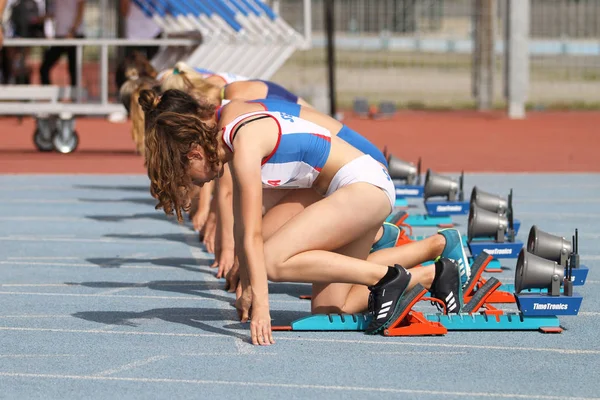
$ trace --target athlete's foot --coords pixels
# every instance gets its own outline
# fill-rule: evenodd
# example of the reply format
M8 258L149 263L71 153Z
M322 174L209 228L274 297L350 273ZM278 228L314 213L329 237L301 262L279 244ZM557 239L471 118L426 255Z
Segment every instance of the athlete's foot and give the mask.
M373 286L369 286L370 293L369 300L369 311L372 316L372 320L366 330L366 334L375 334L388 327L391 323L397 319L400 305L402 297L411 279L411 274L402 267L396 264L393 268L391 266L388 272L378 283Z
M457 265L454 261L447 258L440 258L435 263L435 270L436 274L430 289L430 293L433 297L442 301L445 306L446 314L453 313L459 313L461 310L463 305L462 294L463 294L459 269Z
M460 274L461 287L464 287L470 278L470 267L462 242L462 238L459 231L456 229L449 228L438 231L438 233L444 237L446 242L444 249L441 254L441 256L455 261L459 268Z
M400 232L400 228L395 225L390 223L384 222L382 226L383 232L381 236L373 245L371 249L371 253L384 249L389 248L395 247L397 243Z

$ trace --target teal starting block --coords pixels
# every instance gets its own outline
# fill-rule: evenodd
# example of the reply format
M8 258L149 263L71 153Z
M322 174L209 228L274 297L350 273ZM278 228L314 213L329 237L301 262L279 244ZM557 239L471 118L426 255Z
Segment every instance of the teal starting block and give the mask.
M291 330L298 331L364 331L369 324L371 319L370 315L364 314L317 314L301 318L292 322L291 325Z
M395 200L394 207L399 208L409 207L408 206L408 202L406 198L396 198Z
M471 330L475 331L494 330L514 331L521 330L539 330L543 328L560 328L560 323L557 316L525 316L520 313L509 313L500 315L470 314L458 314L446 315L438 313L432 314L424 314L428 321L441 323L448 330L458 331ZM364 314L317 314L301 318L292 322L288 329L274 329L277 330L306 331L364 331L370 322L372 316Z
M426 315L428 321L440 323L449 330L473 330L477 331L490 330L505 330L509 331L524 330L539 330L543 328L560 328L560 323L557 316L527 317L519 313L508 313L496 316L495 315L475 314L471 315L465 314L445 315L437 313L438 314L430 314Z
M442 225L443 226L453 225L453 221L451 216L431 216L424 214L410 214L403 223L415 227L434 227Z

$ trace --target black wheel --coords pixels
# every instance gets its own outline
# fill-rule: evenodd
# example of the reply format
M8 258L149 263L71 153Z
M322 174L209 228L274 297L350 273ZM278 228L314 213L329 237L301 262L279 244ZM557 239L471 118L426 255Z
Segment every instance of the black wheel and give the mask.
M65 141L59 131L53 137L52 142L55 150L61 153L66 154L75 151L78 145L79 140L77 132L73 131L71 136Z
M53 134L50 138L45 138L40 129L36 129L34 133L33 139L35 145L39 151L46 152L53 151L55 148L53 143L52 136L54 136L54 131Z

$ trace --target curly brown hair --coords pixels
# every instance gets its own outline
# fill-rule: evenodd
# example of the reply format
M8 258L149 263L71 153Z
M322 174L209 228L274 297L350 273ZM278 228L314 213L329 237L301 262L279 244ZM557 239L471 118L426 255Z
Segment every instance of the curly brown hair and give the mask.
M145 159L149 177L151 182L150 192L158 201L156 209L162 208L167 215L176 214L179 222L183 221L183 211L188 211L190 206L191 182L189 174L189 164L188 153L196 146L200 146L204 150L207 162L216 171L219 167L217 125L206 121L214 115L215 109L214 105L200 105L191 95L179 90L168 90L161 95L155 90L142 90L138 99L145 116Z

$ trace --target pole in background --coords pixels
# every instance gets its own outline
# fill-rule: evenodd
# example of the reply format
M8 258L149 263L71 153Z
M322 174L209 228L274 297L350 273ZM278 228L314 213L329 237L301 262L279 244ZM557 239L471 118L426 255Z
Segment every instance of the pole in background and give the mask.
M327 38L326 46L327 50L328 79L329 99L329 112L332 117L336 118L336 96L335 73L335 55L334 32L334 0L324 0L325 16L325 26Z
M474 53L473 76L474 82L474 94L476 98L478 109L482 111L491 109L493 105L494 92L495 52L496 12L496 0L475 0L475 25L474 42L475 40Z
M506 16L508 20L507 24L509 29L507 43L505 50L507 53L505 58L507 74L506 88L508 104L508 116L512 119L523 119L526 115L525 107L529 90L530 74L529 75L530 62L529 47L530 25L530 0L507 0L508 4Z

